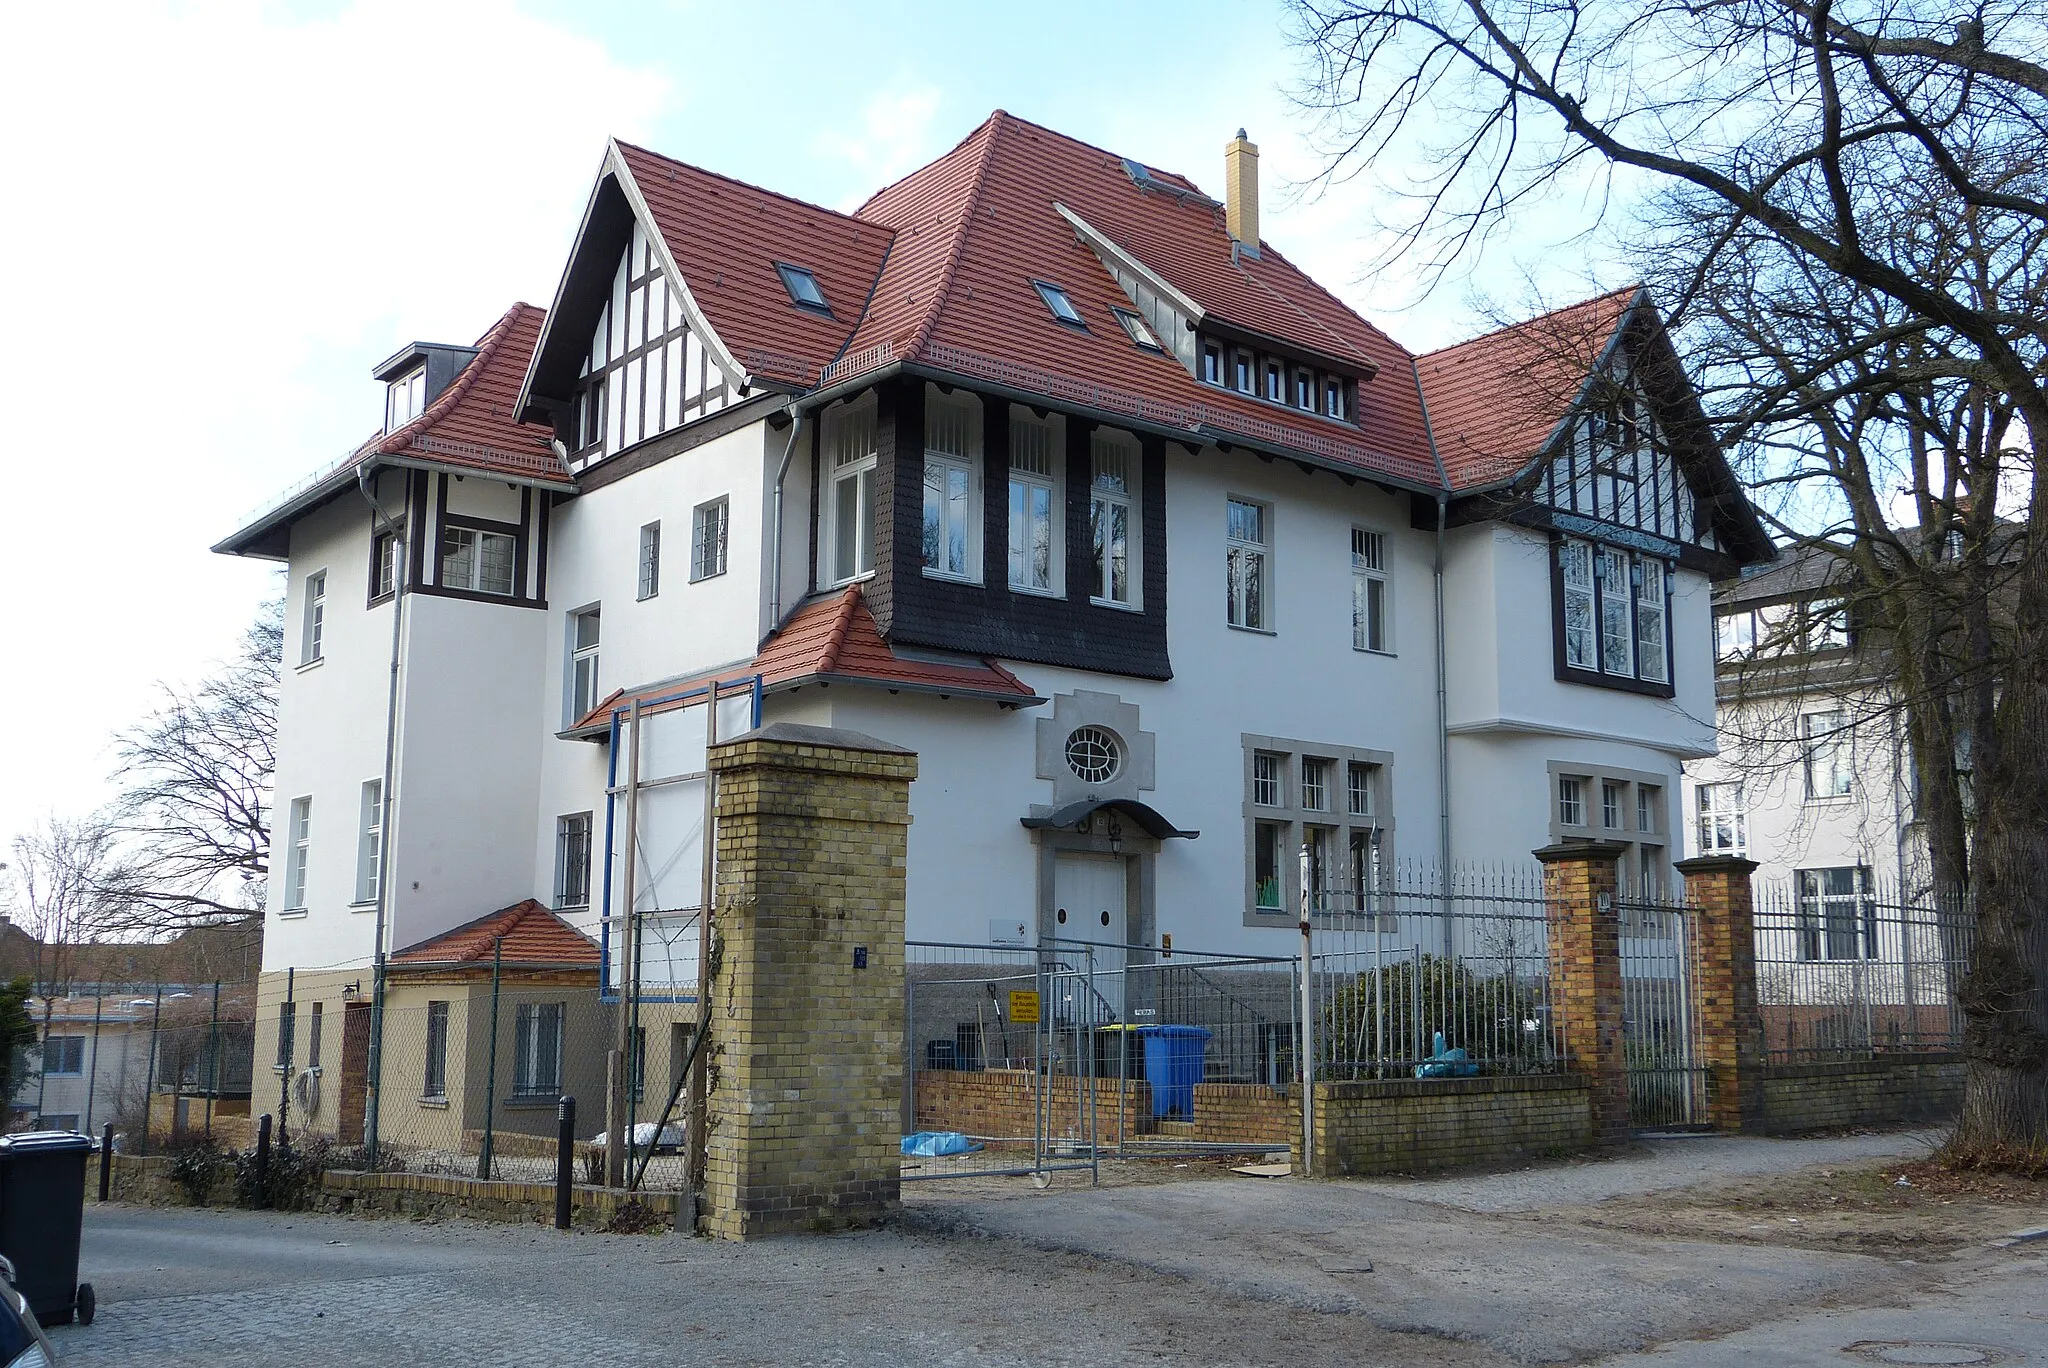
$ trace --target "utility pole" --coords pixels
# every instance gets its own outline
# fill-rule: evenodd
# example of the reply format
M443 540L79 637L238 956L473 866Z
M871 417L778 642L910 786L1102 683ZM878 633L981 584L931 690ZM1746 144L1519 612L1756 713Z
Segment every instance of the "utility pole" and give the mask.
M487 1083L485 1095L485 1123L477 1174L479 1181L491 1178L494 1144L494 1127L496 1091L503 936L494 937L489 1040L487 1062Z

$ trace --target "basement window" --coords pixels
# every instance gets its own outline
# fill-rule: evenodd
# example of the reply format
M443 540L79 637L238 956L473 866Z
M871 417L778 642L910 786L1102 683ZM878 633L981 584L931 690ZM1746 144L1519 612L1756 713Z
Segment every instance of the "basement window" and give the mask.
M1062 287L1034 279L1032 284L1055 319L1066 325L1086 330L1085 322L1067 292Z
M808 269L776 261L775 267L793 303L798 307L830 316L831 311L813 272Z

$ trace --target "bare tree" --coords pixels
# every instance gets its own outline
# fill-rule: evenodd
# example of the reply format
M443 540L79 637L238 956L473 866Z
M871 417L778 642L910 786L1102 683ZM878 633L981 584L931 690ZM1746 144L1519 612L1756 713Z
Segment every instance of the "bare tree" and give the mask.
M76 948L108 928L117 917L106 887L118 860L107 824L92 818L74 820L48 816L11 842L5 903L10 921L28 936L22 946L29 959L26 968L41 994L66 988L77 970Z
M1979 913L1973 958L1962 993L1970 1074L1954 1151L1975 1158L2048 1145L2048 566L2036 521L2048 503L2036 454L2048 447L2048 308L2039 265L2048 255L2048 66L2048 11L2021 0L1996 0L1965 11L1920 0L1709 0L1557 4L1544 0L1294 0L1297 37L1313 62L1303 101L1325 118L1333 177L1381 159L1424 167L1402 243L1448 262L1540 197L1602 178L1627 190L1626 247L1660 283L1680 347L1707 379L1707 406L1784 535L1835 555L1892 637L1908 730L1942 869L1971 887Z

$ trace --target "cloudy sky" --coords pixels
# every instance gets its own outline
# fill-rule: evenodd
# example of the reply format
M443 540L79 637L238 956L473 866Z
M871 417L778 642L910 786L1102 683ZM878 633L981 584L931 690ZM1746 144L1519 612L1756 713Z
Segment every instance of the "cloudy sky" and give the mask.
M1479 296L1510 303L1532 279L1562 297L1585 288L1584 250L1568 241L1584 206L1558 205L1425 297L1412 271L1365 274L1402 168L1385 167L1319 197L1289 193L1317 170L1309 126L1285 93L1296 71L1271 0L1138 3L713 5L677 0L595 6L562 0L342 0L289 4L112 2L17 6L8 15L9 77L0 87L0 357L20 419L0 516L0 620L10 647L0 674L0 842L45 812L78 813L105 800L110 734L148 710L160 680L191 680L227 651L276 576L268 564L213 556L206 549L288 485L351 447L378 423L381 399L367 369L409 339L469 342L517 298L547 304L607 135L621 136L716 170L838 208L950 147L997 106L1220 190L1222 144L1242 124L1263 150L1265 236L1410 346L1433 346L1480 330Z

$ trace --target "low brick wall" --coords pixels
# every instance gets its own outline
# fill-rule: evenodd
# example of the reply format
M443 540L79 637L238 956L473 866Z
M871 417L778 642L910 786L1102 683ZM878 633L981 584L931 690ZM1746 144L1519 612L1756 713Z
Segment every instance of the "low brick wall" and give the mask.
M1771 1064L1764 1069L1762 1129L1769 1134L1788 1134L1876 1125L1948 1119L1960 1107L1965 1069L1961 1056L1949 1054L1877 1056L1866 1060Z
M1276 1147L1292 1146L1298 1139L1300 1130L1299 1092L1257 1084L1202 1083L1194 1088L1193 1139L1208 1144L1261 1144Z
M1502 1162L1525 1155L1581 1151L1594 1143L1590 1088L1583 1077L1568 1075L1317 1083L1315 1123L1322 1177L1440 1170Z
M915 1117L917 1130L948 1130L999 1141L1021 1141L1028 1146L1036 1132L1038 1103L1030 1070L991 1069L974 1071L924 1070L916 1075ZM1119 1117L1125 1118L1134 1136L1151 1128L1151 1092L1145 1081L1094 1080L1098 1144L1122 1144ZM1048 1131L1053 1138L1075 1138L1086 1080L1057 1074L1049 1079ZM1123 1090L1122 1107L1118 1107L1118 1088Z
M552 1223L556 1191L551 1184L487 1181L429 1174L363 1172L335 1170L323 1174L318 1209L343 1214L380 1214L410 1217L455 1217L519 1223ZM579 1186L572 1188L572 1225L585 1228L604 1227L628 1199L651 1208L671 1226L676 1225L688 1195L676 1193L627 1193L607 1189Z

